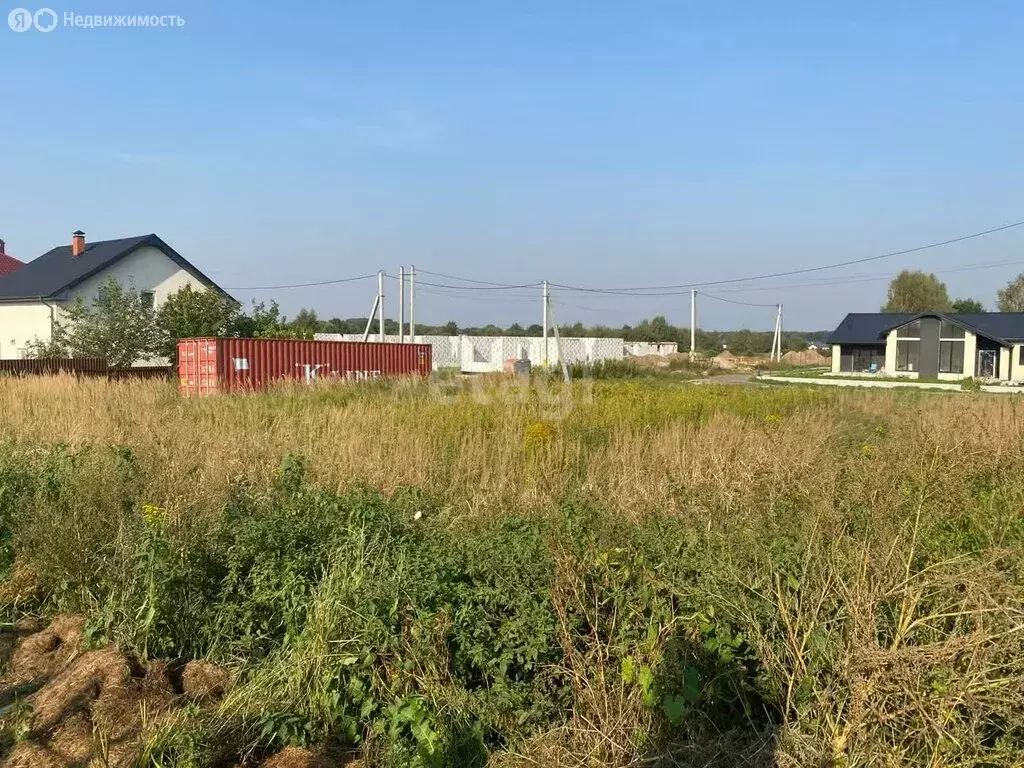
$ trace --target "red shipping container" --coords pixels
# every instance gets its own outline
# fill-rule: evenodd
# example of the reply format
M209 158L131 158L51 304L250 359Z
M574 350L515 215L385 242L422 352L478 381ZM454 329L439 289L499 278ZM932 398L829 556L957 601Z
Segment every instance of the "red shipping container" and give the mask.
M363 380L404 375L429 375L432 367L431 348L429 344L412 344L242 338L194 338L179 340L178 345L179 392L190 395L243 390L258 390L284 380L313 381L323 379Z

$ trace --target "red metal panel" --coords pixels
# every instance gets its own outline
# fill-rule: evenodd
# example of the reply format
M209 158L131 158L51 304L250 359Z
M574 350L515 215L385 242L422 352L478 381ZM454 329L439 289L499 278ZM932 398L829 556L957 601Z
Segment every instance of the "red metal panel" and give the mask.
M276 339L203 338L180 340L178 346L180 391L184 394L203 394L220 391L261 389L283 380L313 381L328 378L351 380L364 380L405 375L429 375L431 368L431 348L429 344L404 344L369 342L346 342Z

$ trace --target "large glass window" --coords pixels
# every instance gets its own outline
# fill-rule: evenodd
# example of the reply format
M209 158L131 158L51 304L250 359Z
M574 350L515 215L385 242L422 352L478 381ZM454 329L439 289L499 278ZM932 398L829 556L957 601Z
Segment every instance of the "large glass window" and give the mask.
M919 339L921 326L920 320L915 320L897 329L897 338L906 338Z
M940 338L945 339L963 339L965 335L964 327L952 322L943 320L940 324Z
M963 326L944 319L940 324L940 335L938 369L940 373L960 374L964 373L964 344L965 332Z
M948 340L940 340L939 349L939 362L938 369L940 373L949 373L960 374L964 372L964 341Z
M903 340L897 340L897 349L896 370L904 372L913 372L919 370L920 341L916 339L914 340Z

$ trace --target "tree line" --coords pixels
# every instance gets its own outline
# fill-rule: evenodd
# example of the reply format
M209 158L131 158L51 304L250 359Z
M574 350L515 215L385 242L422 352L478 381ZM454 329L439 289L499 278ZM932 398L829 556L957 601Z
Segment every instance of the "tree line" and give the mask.
M887 300L882 308L882 312L928 312L980 313L987 311L982 302L972 298L952 299L945 284L939 280L934 273L928 273L918 270L902 270L891 282L888 289ZM1001 312L1024 312L1024 272L997 292L996 309Z
M109 278L91 303L79 298L63 310L54 325L50 342L30 342L29 354L36 357L92 356L106 358L112 366L128 367L141 361L160 359L175 360L178 339L213 336L269 338L312 338L315 333L363 334L369 321L367 317L321 319L313 309L302 309L292 318L285 317L276 302L253 302L248 309L215 291L186 286L170 296L160 307L153 307L134 287ZM671 325L661 314L633 325L612 326L587 326L581 323L559 325L559 333L565 337L623 338L631 342L673 342L688 350L691 336L688 327ZM698 329L695 335L697 348L704 353L717 353L726 348L739 355L769 352L773 333L749 330L713 331ZM543 336L541 324L498 326L459 326L454 320L440 325L416 324L417 335ZM829 331L782 333L782 351L806 349L810 343L822 343ZM385 334L398 334L397 321L385 319ZM371 340L379 327L375 319L371 326Z

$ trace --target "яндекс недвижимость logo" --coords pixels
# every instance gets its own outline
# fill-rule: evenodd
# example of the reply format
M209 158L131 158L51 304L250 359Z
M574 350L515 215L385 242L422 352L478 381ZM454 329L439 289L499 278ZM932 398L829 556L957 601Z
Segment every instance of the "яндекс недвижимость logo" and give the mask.
M42 8L34 12L24 8L15 8L8 14L8 23L11 29L17 32L23 32L33 28L42 32L52 31L58 24L57 13L49 8Z
M185 19L178 14L162 15L154 15L79 14L72 11L64 11L61 18L52 8L40 8L34 12L28 9L18 7L8 13L8 25L15 32L24 32L34 29L40 32L51 32L59 26L81 29L119 27L139 27L143 28L156 27L185 27Z

